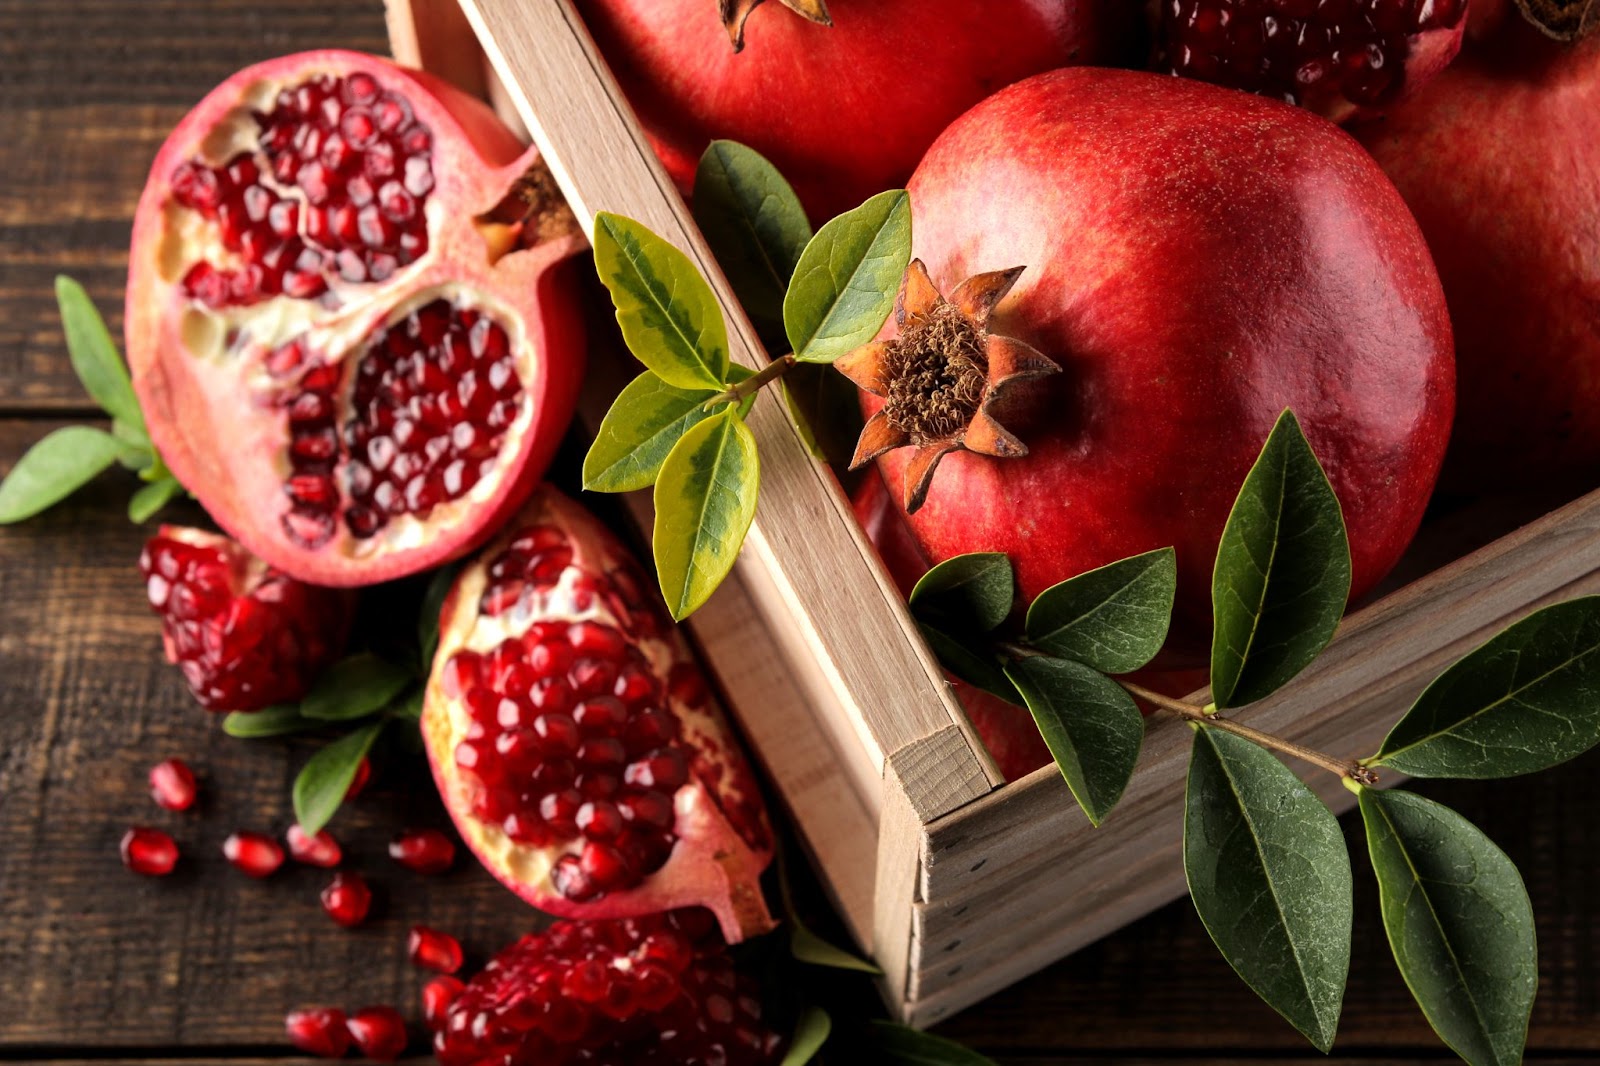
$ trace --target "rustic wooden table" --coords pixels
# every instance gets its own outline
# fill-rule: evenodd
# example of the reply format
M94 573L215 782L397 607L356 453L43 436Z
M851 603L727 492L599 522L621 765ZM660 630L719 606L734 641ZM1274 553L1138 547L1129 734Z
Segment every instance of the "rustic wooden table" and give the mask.
M282 830L289 823L288 786L309 748L229 739L186 696L177 672L160 661L157 620L146 610L134 563L144 534L122 517L128 478L115 474L50 515L0 534L0 1061L285 1062L280 1023L286 1007L307 1002L413 1004L420 979L403 958L404 929L419 920L458 932L477 960L527 926L529 911L469 862L437 880L401 876L382 851L397 826L446 821L428 786L392 771L335 824L356 864L386 883L375 919L356 932L337 931L316 909L321 875L301 867L256 884L227 870L218 845L236 827ZM58 271L80 278L119 331L129 219L158 142L203 92L237 68L265 57L323 45L385 50L380 5L373 0L0 0L0 471L50 427L91 414L65 359L50 285ZM1321 1059L1245 989L1212 949L1187 903L1173 905L955 1018L941 1030L1010 1063L1297 1062ZM1600 806L1592 782L1600 754L1526 781L1423 789L1456 805L1505 847L1525 872L1540 921L1541 987L1530 1036L1530 1057L1546 1062L1600 1061L1600 906L1590 888L1600 873ZM1358 858L1357 937L1336 1062L1448 1062L1388 960L1369 879ZM135 821L171 828L188 856L179 874L159 882L137 879L119 867L117 839ZM174 817L151 806L142 783L147 766L168 754L186 757L206 775L203 809Z

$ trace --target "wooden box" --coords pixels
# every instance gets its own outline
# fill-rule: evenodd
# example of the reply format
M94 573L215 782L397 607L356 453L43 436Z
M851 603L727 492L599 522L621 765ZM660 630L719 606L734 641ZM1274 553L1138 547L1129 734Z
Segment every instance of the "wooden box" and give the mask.
M759 402L749 422L761 444L763 486L757 515L735 574L691 621L692 631L854 937L883 969L883 997L900 1018L917 1026L935 1023L1182 894L1181 817L1189 729L1173 718L1154 717L1133 783L1104 829L1091 828L1053 765L1006 783L974 735L899 597L860 532L833 473L808 454L779 402ZM537 142L575 212L587 227L599 209L635 217L685 250L710 278L727 318L733 360L758 369L768 358L569 0L388 0L393 54L484 96ZM1416 694L1445 664L1539 604L1600 589L1600 494L1595 492L1348 615L1328 651L1283 694L1243 710L1241 719L1310 746L1353 756L1370 752ZM597 356L582 414L592 427L637 365L623 352ZM1337 811L1354 799L1328 774L1306 776Z

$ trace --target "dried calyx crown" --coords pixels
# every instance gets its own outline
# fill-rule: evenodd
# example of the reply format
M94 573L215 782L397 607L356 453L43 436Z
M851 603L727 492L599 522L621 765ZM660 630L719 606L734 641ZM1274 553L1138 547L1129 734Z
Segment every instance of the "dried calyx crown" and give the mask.
M956 287L948 299L937 290L920 260L911 260L894 307L898 336L866 345L841 357L834 366L861 388L887 401L864 427L851 463L852 470L897 447L910 446L917 450L906 472L905 510L912 513L922 505L938 463L948 452L963 449L999 458L1026 455L1027 447L995 419L994 406L1014 383L1057 373L1060 367L1024 342L988 332L989 315L1022 274L1022 267L974 275Z
M735 53L743 49L744 43L744 26L752 11L761 4L764 0L718 0L718 14L728 33ZM826 26L833 25L825 0L779 0L785 7L815 23Z
M1528 21L1549 37L1561 41L1574 41L1600 29L1600 0L1516 0L1516 5Z

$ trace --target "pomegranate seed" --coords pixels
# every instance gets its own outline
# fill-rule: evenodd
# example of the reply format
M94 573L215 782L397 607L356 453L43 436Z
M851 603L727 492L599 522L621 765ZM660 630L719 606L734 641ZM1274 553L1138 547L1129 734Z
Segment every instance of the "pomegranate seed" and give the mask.
M372 894L365 880L359 874L351 872L338 872L321 892L320 897L323 910L338 924L348 927L359 926L366 918L371 904Z
M463 963L463 953L459 942L448 934L419 925L413 927L408 937L408 957L415 966L445 974L452 974L459 970Z
M348 1052L352 1039L347 1029L347 1020L343 1011L333 1008L316 1008L292 1011L285 1017L285 1028L289 1039L295 1048L310 1055L327 1058L341 1058Z
M385 1062L395 1061L404 1051L408 1042L405 1020L398 1010L390 1006L365 1007L351 1015L346 1022L347 1029L362 1055L369 1059Z
M441 976L429 981L424 987L421 994L424 1020L429 1029L436 1031L442 1027L449 1007L465 986L460 979L450 976Z
M315 836L308 836L299 825L291 825L286 835L290 855L299 863L325 868L336 868L342 860L342 850L336 839L326 830L319 831Z
M149 781L152 797L159 806L172 811L184 811L193 806L197 797L197 785L194 773L182 760L171 758L163 761L152 767L149 773Z
M443 873L452 866L455 855L455 844L446 834L436 829L410 829L399 834L389 845L389 854L395 861L420 874L431 875Z
M237 831L226 838L223 844L223 852L228 861L242 872L253 878L266 878L278 870L285 860L284 850L272 837L254 831Z
M177 845L169 835L159 830L147 827L136 826L127 830L120 843L121 858L125 866L134 872L147 876L164 876L170 873L176 864L179 856Z
M369 758L363 757L347 790L344 798L346 802L352 801L358 797L370 781L372 774L371 764Z

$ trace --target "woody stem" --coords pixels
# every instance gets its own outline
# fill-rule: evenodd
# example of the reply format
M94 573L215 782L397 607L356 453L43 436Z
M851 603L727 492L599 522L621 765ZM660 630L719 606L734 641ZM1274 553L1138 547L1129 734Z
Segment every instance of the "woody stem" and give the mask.
M738 403L757 392L766 385L784 374L796 364L796 359L793 353L787 353L769 362L767 366L747 379L732 385L725 391L717 394L706 401L703 406L707 411L717 405L728 402Z

